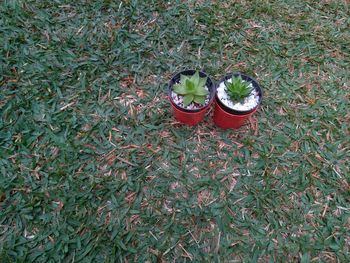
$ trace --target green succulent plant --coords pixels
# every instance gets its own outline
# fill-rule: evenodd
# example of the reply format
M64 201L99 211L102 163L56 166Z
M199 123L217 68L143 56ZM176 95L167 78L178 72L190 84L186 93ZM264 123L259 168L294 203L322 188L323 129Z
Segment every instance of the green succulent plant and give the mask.
M233 77L231 81L232 82L225 81L226 90L232 101L242 101L245 97L249 96L253 89L254 88L249 87L250 83L245 81L239 76L240 77Z
M174 85L173 90L176 93L183 96L183 104L185 107L192 103L193 102L200 104L204 104L206 98L209 93L205 88L206 83L207 81L207 77L202 78L199 76L199 72L197 71L194 75L190 76L182 75L180 75L180 81L179 83Z

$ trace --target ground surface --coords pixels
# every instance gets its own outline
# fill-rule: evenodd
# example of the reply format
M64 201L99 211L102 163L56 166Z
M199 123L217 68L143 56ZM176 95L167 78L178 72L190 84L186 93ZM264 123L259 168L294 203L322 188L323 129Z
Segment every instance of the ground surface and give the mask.
M147 261L248 262L349 262L350 214L349 72L350 14L347 1L257 1L170 1L33 1L2 0L0 7L0 262L143 262ZM209 115L203 123L191 129L175 122L165 94L166 85L171 75L182 68L204 69L216 80L226 73L239 70L256 78L264 88L263 106L248 125L236 131L223 131L214 126Z

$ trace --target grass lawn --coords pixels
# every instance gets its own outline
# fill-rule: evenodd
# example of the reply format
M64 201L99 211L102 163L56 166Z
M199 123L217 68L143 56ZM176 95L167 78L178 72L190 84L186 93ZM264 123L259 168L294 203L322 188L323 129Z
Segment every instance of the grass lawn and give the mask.
M219 1L101 0L69 1L51 0L2 0L0 4L0 262L272 262L349 262L350 256L350 19L349 1L344 0ZM238 130L221 130L213 124L210 111L202 123L192 128L179 124L174 120L166 94L167 83L173 74L183 68L204 69L216 82L223 75L237 70L255 77L264 89L263 105L247 125Z

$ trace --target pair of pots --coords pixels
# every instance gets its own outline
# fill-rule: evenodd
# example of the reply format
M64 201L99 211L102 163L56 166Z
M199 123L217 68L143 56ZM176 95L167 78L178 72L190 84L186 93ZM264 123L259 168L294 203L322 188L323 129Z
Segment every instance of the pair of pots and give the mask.
M259 84L252 78L239 72L227 75L220 80L217 86L206 73L200 71L199 73L200 77L207 77L206 87L207 87L210 93L210 99L208 103L202 107L194 110L185 109L176 104L173 100L171 94L173 89L172 86L180 81L180 75L192 76L197 71L193 70L185 70L176 74L170 81L168 85L168 94L176 120L188 125L193 126L201 122L214 100L215 107L213 119L215 124L221 128L226 129L232 128L237 129L243 125L249 117L255 113L261 102L262 96L262 90ZM223 81L239 76L244 80L252 83L259 96L259 101L256 107L248 111L236 111L231 109L222 103L217 96L216 89Z

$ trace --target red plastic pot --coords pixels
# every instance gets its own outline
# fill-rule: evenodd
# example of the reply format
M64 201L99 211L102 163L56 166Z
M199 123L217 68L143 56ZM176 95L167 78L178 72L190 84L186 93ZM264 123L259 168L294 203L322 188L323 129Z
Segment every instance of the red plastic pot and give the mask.
M190 126L193 126L197 124L203 120L206 113L209 107L209 105L201 110L197 112L186 112L181 109L179 109L177 105L171 100L171 96L170 99L170 101L172 106L175 119L180 122L186 124Z
M252 78L238 72L237 73L231 74L226 76L220 80L218 86L224 81L237 76L241 76L242 79L247 81L252 82L254 88L258 91L259 95L259 102L257 106L253 109L248 111L243 112L233 110L229 108L222 103L221 103L216 94L215 99L215 106L213 118L214 123L219 127L223 129L237 129L241 127L256 111L261 102L262 96L262 90L259 84Z
M213 119L215 124L219 127L223 129L228 129L230 128L237 129L244 125L247 119L256 112L256 108L251 112L247 114L243 115L237 115L230 113L229 113L222 108L218 102L216 97L215 104L214 115Z
M211 79L205 72L199 71L200 77L207 77L206 87L208 87L210 94L209 103L198 109L193 110L189 110L181 107L175 103L172 99L171 94L173 85L180 81L180 75L187 75L191 76L197 71L193 70L185 70L180 72L173 76L168 85L168 97L172 107L175 119L182 123L186 124L190 126L194 126L203 120L206 113L212 103L214 99L215 93L215 87L214 83Z

